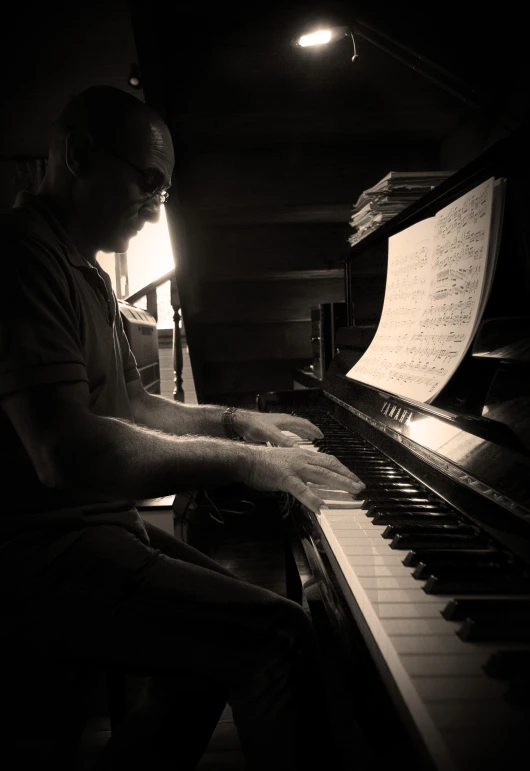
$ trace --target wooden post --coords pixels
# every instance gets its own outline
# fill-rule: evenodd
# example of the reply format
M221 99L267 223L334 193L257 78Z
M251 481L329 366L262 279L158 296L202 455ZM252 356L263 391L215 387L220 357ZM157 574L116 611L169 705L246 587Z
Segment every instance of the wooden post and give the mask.
M174 376L174 381L175 385L173 395L175 400L183 402L185 401L183 386L183 367L182 338L180 324L181 319L180 310L180 301L175 276L171 277L171 303L174 313L173 317L174 323L173 350Z
M157 289L155 288L146 294L147 308L147 312L151 314L155 319L158 323L158 317L157 294Z
M127 256L127 252L123 253L115 253L116 267L116 281L117 289L116 294L119 300L127 297L129 293Z

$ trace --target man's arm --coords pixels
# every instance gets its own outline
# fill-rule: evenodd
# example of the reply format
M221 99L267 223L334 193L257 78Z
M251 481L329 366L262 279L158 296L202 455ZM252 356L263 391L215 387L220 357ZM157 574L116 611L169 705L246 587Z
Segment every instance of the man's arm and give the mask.
M138 378L127 383L127 389L135 421L139 425L170 434L181 436L189 434L222 438L227 438L222 425L222 414L226 408L222 406L210 405L188 405L146 392Z
M143 388L138 378L126 384L136 424L178 436L189 434L214 437L227 438L222 423L222 415L227 407L214 405L187 405L148 393ZM249 410L238 409L234 416L234 428L238 435L250 441L261 442L271 442L280 446L293 446L294 440L282 434L282 430L288 430L306 439L314 439L322 437L320 430L309 421L295 416L253 412Z
M270 448L211 438L173 436L118 419L94 415L89 408L89 390L86 381L45 385L6 395L0 404L15 428L42 483L50 487L90 490L95 498L124 499L142 499L174 494L180 490L242 482L260 490L281 490L291 493L311 509L318 511L322 501L306 483L313 482L357 493L363 486L357 477L332 456L292 448Z

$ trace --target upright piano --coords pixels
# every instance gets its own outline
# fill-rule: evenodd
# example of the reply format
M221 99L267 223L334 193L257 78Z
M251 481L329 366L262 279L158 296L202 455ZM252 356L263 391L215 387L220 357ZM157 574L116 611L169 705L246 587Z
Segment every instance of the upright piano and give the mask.
M527 767L530 763L530 289L528 146L525 136L513 135L489 147L484 153L353 248L345 272L350 324L338 332L337 349L320 389L259 394L258 409L305 416L321 428L324 438L313 443L313 450L334 454L367 484L352 510L340 495L316 515L293 500L286 523L289 597L308 605L320 637L329 678L331 704L345 768L388 768L399 762L414 770L463 771ZM422 405L360 383L346 376L370 340L370 330L355 325L355 296L360 290L351 282L357 265L385 258L390 236L436 212L490 176L507 179L504 219L497 268L489 298L471 347L449 383L431 404Z

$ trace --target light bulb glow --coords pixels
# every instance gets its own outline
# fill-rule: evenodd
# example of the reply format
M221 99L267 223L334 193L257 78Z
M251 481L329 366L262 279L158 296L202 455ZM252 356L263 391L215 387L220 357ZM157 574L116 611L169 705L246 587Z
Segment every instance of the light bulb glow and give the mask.
M303 47L328 43L331 39L331 30L321 30L316 32L300 37L299 41L299 45Z

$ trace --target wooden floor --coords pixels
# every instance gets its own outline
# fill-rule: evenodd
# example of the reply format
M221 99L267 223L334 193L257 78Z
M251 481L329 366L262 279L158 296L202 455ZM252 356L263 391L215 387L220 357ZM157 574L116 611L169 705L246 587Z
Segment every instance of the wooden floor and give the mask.
M280 514L260 522L259 518L247 527L244 523L228 524L224 527L213 523L209 526L210 553L218 562L242 578L258 585L285 596L284 557ZM244 771L245 766L230 708L227 706L212 737L207 751L197 767L197 771ZM95 701L83 734L77 764L74 771L89 771L100 751L110 736L110 729L104 696L100 695ZM176 537L182 537L180 529L176 527Z

